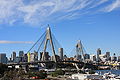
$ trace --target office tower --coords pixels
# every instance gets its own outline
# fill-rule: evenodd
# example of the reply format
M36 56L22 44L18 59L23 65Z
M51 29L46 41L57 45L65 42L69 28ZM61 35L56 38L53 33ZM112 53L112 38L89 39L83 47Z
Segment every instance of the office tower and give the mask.
M97 50L97 54L101 55L101 49L99 47Z
M19 51L19 56L20 62L23 62L24 60L24 52L23 51Z
M84 59L90 59L90 55L89 54L85 54L84 57Z
M33 62L38 61L38 54L36 53L31 53L30 56L30 62Z
M97 50L97 62L100 62L101 61L99 55L101 55L101 49L99 47Z
M7 59L6 54L2 53L1 55L0 53L0 63L2 63L6 64L7 63Z
M30 62L34 62L34 55L35 57L34 53L31 53L30 56Z
M16 63L20 63L21 61L21 57L19 57L17 56L14 62Z
M12 55L12 61L14 62L16 58L16 52L13 52Z
M106 52L106 58L109 62L110 60L110 52Z
M28 58L27 54L24 54L24 61L22 62L28 62Z
M24 56L24 52L23 51L19 51L19 57L23 57Z
M60 60L63 60L63 48L59 48L58 50L59 52Z
M30 53L31 52L27 53L28 60L26 61L30 62Z

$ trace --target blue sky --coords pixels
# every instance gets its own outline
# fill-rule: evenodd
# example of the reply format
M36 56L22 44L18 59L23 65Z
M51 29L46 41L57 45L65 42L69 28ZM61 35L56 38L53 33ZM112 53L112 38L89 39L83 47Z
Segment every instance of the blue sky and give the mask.
M107 52L105 51L110 51L112 54L115 53L120 56L120 42L119 44L120 38L119 36L120 32L120 4L120 0L63 0L65 1L59 0L0 0L0 52L2 53L6 53L9 57L13 50L14 51L19 52L17 51L22 50L26 52L30 49L33 44L42 34L45 30L47 26L47 24L50 24L52 31L56 38L65 50L69 56L72 55L71 52L77 42L78 39L82 40L84 46L88 54L96 54L96 50L97 48L101 48L103 53Z

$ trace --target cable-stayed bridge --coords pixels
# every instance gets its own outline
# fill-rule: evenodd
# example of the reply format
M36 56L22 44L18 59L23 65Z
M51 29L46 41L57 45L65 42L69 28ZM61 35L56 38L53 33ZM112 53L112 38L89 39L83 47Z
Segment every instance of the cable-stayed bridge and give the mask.
M81 42L82 41L78 41L78 43L77 43L73 54L75 55L75 59L73 60L68 60L64 59L63 53L63 49L55 37L52 33L50 28L48 24L48 28L47 29L42 35L33 45L28 51L27 54L28 58L27 62L14 63L10 63L7 65L36 65L36 64L41 66L44 67L48 65L46 64L54 64L54 68L55 66L56 68L57 64L69 63L73 64L71 63L83 64L83 63L85 59L84 57L85 53L86 53L84 48ZM30 54L34 53L34 56L31 57L30 55L32 55ZM30 59L33 58L32 60Z

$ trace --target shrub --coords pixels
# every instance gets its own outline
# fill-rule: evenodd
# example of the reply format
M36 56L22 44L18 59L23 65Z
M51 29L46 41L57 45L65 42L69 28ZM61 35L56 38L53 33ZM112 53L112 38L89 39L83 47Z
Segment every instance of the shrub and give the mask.
M60 69L58 70L54 71L56 72L51 73L51 76L56 77L59 75L64 75L65 73L66 72Z
M47 73L44 71L42 70L38 72L30 72L28 73L29 77L38 77L42 79L46 78L47 77Z
M94 74L95 73L92 69L91 71L90 69L89 74Z
M3 76L5 71L7 71L8 68L7 67L5 64L0 63L0 77L2 77Z

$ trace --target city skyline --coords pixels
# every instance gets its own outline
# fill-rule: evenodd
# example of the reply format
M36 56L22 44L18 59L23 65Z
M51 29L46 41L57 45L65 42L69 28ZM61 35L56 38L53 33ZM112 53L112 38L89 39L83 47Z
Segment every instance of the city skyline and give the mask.
M113 0L115 1L109 0L103 0L99 1L91 0L92 1L86 0L71 0L73 1L66 0L63 4L61 0L54 1L56 0L46 1L42 0L28 1L29 0L24 1L20 0L16 1L14 0L8 1L0 0L0 37L0 53L6 53L8 57L14 51L18 52L19 51L24 50L22 51L26 52L30 49L33 44L42 34L46 29L47 25L50 24L51 29L52 33L53 33L68 55L72 55L70 53L73 48L74 48L76 44L79 39L83 41L82 42L87 52L87 53L92 54L92 53L96 54L96 50L101 47L102 53L104 53L108 51L112 53L117 53L115 54L120 55L120 47L119 43L120 39L119 35L120 33L120 26L119 28L120 22L120 0ZM55 4L59 3L59 5Z

